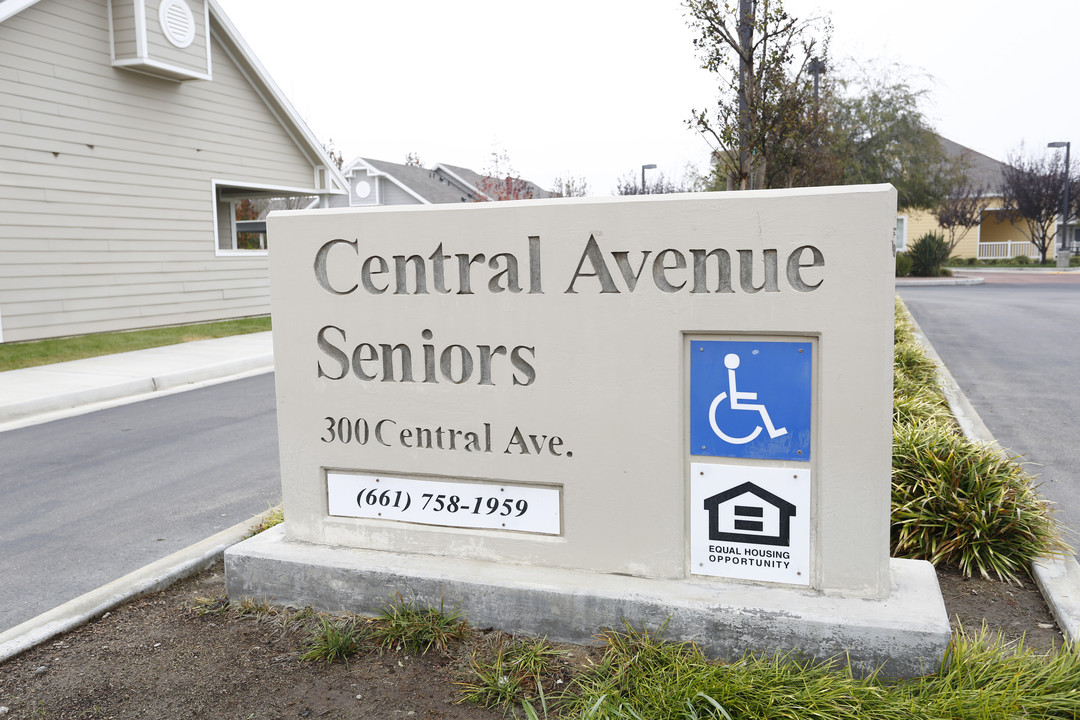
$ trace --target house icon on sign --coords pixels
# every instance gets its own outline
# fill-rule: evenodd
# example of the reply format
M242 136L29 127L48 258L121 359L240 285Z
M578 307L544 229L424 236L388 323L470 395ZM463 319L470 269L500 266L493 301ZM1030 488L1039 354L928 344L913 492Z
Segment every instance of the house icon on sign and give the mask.
M709 512L709 539L713 541L729 541L765 545L790 546L790 519L797 514L795 505L748 481L705 499L703 508Z

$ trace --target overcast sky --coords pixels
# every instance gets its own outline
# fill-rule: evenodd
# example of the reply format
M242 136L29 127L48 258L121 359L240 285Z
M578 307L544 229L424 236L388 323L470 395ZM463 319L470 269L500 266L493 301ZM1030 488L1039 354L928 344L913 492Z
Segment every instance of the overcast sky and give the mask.
M408 2L361 0L309 0L301 5L274 0L218 0L267 70L321 141L332 140L347 160L360 156L396 162L415 152L426 166L440 161L482 171L490 166L492 153L504 151L519 174L549 188L556 177L584 177L592 194L611 194L620 176L640 176L642 164L655 163L668 177L679 178L688 162L704 170L710 147L685 125L692 109L709 106L716 99L717 81L700 68L679 0L546 0L537 4L505 0L412 0ZM1078 56L1066 36L1080 27L1080 2L1074 0L1011 1L999 0L911 0L890 6L862 0L786 0L785 8L798 18L829 14L834 28L832 55L837 61L900 63L930 91L923 110L937 131L957 142L1001 160L1021 147L1041 154L1049 140L1080 141L1080 94L1074 89Z

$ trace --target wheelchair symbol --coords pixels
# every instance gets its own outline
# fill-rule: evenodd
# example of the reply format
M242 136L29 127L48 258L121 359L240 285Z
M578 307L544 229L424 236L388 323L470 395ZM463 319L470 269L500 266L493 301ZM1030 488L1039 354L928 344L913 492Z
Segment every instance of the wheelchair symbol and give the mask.
M728 371L728 378L730 395L726 392L722 392L713 399L709 409L709 420L711 428L716 435L728 443L739 445L748 443L754 440L763 429L761 425L757 425L751 433L741 438L734 438L724 433L720 428L716 420L716 411L718 407L725 399L729 399L730 410L745 410L758 412L770 438L777 438L787 433L786 428L775 428L764 404L748 404L740 401L747 400L757 400L757 392L741 392L736 389L736 370L740 365L740 357L734 353L728 353L723 360Z

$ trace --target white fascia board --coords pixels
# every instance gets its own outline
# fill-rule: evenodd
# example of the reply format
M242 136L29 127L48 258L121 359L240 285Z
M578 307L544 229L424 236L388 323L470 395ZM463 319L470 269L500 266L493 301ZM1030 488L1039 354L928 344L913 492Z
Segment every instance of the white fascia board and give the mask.
M238 181L226 179L212 178L211 182L215 192L219 186L224 186L242 189L248 189L266 192L278 192L296 195L319 195L320 191L316 188L305 188L290 186L275 185L246 181Z
M305 151L314 167L326 166L330 190L318 190L317 195L349 193L349 184L341 170L331 161L322 145L249 47L216 0L208 0L209 13L223 37L218 37L226 51L273 112L280 111L279 121L301 149ZM239 55L232 53L233 48Z
M0 0L0 23L17 14L23 10L37 3L40 0Z
M494 201L495 200L470 183L466 181L457 174L450 170L444 165L437 162L433 170L440 170L453 178L462 184L466 188L473 192L474 192L490 201Z
M367 174L372 176L376 175L379 171L362 157L357 157L344 166L343 172L347 175L351 175L355 170L360 169L366 171Z

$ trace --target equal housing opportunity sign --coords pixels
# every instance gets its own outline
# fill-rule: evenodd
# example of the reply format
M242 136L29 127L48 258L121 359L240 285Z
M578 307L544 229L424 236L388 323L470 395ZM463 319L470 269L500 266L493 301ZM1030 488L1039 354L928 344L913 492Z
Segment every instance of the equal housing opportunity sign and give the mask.
M275 214L270 220L272 297L285 529L232 551L227 564L230 591L360 610L376 607L394 590L456 598L472 621L571 639L626 618L635 623L682 609L676 631L720 652L739 650L750 625L793 614L806 616L762 643L820 654L849 651L863 640L838 632L820 647L821 623L862 627L844 604L863 600L872 634L893 622L898 600L915 591L940 603L930 566L889 560L894 191L888 187L540 201ZM904 667L935 662L949 636L943 607L916 609L932 626L915 625L919 649Z

